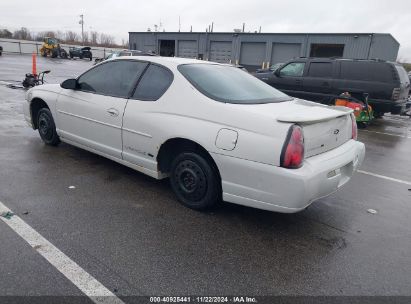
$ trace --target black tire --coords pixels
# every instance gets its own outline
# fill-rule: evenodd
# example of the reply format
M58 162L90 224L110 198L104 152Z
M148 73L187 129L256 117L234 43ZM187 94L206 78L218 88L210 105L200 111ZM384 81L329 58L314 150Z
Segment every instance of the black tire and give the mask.
M192 152L182 152L173 161L171 166L170 181L172 189L180 202L185 206L197 210L203 210L211 208L221 201L221 181L216 168L214 166L205 156Z
M382 112L374 111L374 117L377 119L381 119L384 115L384 113Z
M73 59L73 55L74 54L70 53L70 58Z
M54 120L51 113L49 109L45 108L43 108L38 112L37 119L37 123L39 134L44 143L48 145L55 146L59 144L60 140L58 134L57 134L55 125Z
M79 57L81 59L83 59L83 55L80 54Z
M92 61L92 56L90 54L89 61Z

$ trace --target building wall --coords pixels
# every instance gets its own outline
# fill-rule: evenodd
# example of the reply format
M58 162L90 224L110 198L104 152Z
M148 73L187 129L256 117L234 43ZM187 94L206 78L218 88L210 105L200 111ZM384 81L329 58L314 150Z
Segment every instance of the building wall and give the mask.
M392 61L396 60L400 44L389 34L307 34L231 33L151 32L129 32L130 48L159 53L159 40L175 40L175 56L186 56L237 64L242 64L251 70L276 63L275 61L285 61L299 56L310 57L311 44L344 44L343 58L358 59L368 59L375 58ZM289 58L285 57L288 52Z

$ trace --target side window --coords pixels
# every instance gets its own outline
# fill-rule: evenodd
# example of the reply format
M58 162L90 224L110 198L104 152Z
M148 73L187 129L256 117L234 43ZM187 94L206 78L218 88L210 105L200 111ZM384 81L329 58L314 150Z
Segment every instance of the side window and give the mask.
M324 62L312 62L310 65L308 73L308 76L311 77L328 78L332 77L332 63Z
M137 87L132 97L134 99L143 100L154 101L160 98L165 92L171 84L173 80L173 76L172 72L167 69L160 66L151 64L148 68L144 74Z
M83 91L92 92L98 94L127 98L135 82L141 75L147 65L147 63L125 60L109 62L97 66L84 74L78 79L79 89Z
M280 70L280 76L285 76L300 77L302 76L304 71L305 63L301 62L295 62L287 65Z
M389 64L382 62L372 62L350 61L341 61L341 70L340 74L342 79L353 80L369 81L388 82L393 82L393 72Z

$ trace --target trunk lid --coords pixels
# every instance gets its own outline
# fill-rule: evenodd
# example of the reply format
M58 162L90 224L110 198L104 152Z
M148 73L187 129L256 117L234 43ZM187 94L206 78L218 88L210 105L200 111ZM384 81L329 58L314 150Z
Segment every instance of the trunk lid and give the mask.
M299 99L285 102L264 104L246 105L231 105L237 108L241 107L245 111L268 117L287 124L297 124L301 126L303 130L305 147L305 158L320 154L336 148L351 139L352 135L352 124L350 115L353 111L346 107L328 106L313 102Z
M323 153L336 148L350 140L352 137L352 123L350 115L352 111L351 109L344 107L336 107L314 104L310 102L300 101L299 103L307 107L297 112L295 111L281 114L277 118L278 121L298 124L302 127L304 135L305 151L305 156L306 158Z

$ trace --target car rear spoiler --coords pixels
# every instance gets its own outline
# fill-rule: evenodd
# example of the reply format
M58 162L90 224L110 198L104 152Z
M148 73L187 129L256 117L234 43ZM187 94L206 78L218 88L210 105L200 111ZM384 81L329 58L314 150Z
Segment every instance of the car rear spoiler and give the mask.
M303 112L298 113L292 112L286 113L281 115L277 117L277 121L291 123L301 123L310 124L329 120L335 118L344 116L349 115L354 111L349 108L341 106L328 106L316 105L308 108Z

